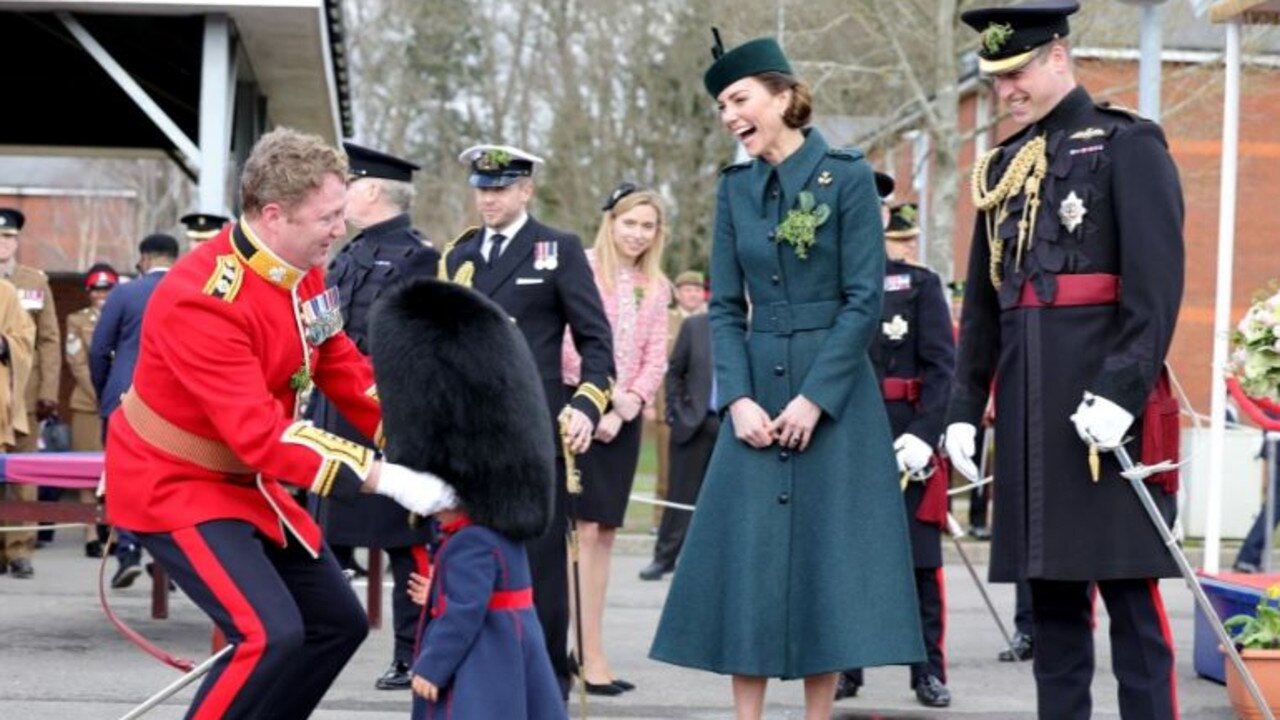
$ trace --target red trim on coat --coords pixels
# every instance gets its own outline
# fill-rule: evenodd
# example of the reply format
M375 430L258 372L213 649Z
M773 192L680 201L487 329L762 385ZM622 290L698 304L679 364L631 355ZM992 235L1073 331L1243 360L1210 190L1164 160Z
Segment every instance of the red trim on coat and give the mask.
M410 547L410 552L414 562L416 571L427 580L427 598L421 607L414 637L414 646L412 654L415 659L419 656L420 644L422 638L427 616L427 607L430 601L433 567L433 561L426 545L415 545Z
M1152 600L1158 618L1162 636L1170 654L1170 697L1174 720L1180 718L1180 711L1176 689L1177 685L1176 663L1174 659L1175 649L1174 642L1168 618L1159 589L1158 581L1151 577L1148 582Z
M193 720L215 719L223 717L252 674L266 648L266 632L258 615L197 529L193 527L173 531L171 535L177 547L191 563L198 575L221 605L227 610L233 623L244 638L235 647L224 670L210 688L197 712L192 716Z
M946 683L945 675L947 666L946 642L947 614L946 591L944 570L941 566L935 569L936 582L939 594L940 610L940 620L941 630L939 638L938 645L942 655L942 669L945 676L939 679Z

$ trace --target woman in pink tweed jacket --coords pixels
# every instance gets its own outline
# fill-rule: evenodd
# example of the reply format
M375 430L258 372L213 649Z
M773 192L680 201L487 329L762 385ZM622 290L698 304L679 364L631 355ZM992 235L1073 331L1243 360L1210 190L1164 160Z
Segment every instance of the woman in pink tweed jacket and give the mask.
M579 533L583 645L578 652L588 693L614 696L635 686L612 675L603 648L602 621L612 550L618 526L622 526L639 456L643 408L653 402L662 383L667 363L667 311L672 295L670 282L661 272L661 258L667 235L666 214L658 194L624 182L608 197L595 243L587 253L612 331L617 376L610 409L599 422L591 449L579 459L584 489L573 511ZM566 334L563 365L566 383L576 384L581 361Z

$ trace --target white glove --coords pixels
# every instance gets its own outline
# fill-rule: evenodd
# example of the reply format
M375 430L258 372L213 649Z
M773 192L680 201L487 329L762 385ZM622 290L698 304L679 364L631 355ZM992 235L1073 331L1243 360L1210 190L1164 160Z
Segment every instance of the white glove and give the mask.
M899 472L919 473L927 467L933 455L933 449L921 439L910 433L902 433L894 443Z
M374 492L392 499L407 509L419 515L426 516L455 506L457 502L453 488L432 473L420 472L399 464L384 461Z
M978 469L973 460L975 449L976 427L969 423L952 423L946 429L944 439L944 449L953 466L958 471L972 482L980 481Z
M1085 391L1084 398L1071 418L1082 441L1088 444L1096 444L1099 449L1110 450L1123 444L1125 433L1134 421L1134 416L1115 403L1100 396Z

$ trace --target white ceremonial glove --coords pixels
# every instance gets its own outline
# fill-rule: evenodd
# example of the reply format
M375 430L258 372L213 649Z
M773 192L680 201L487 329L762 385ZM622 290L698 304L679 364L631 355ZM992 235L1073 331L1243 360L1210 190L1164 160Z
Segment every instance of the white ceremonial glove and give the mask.
M981 480L978 469L973 460L975 452L975 440L977 433L976 427L969 423L952 423L947 427L944 437L944 449L953 466L963 475L972 482L977 482Z
M375 493L390 498L407 509L419 515L426 516L455 506L457 502L453 488L432 473L420 472L399 464L384 461L382 466Z
M933 449L921 439L910 433L902 433L894 443L899 472L917 473L923 471L928 465L933 455Z
M1070 418L1074 424L1081 439L1087 444L1096 444L1100 450L1111 450L1123 443L1125 433L1134 422L1134 416L1112 401L1085 391L1083 400Z

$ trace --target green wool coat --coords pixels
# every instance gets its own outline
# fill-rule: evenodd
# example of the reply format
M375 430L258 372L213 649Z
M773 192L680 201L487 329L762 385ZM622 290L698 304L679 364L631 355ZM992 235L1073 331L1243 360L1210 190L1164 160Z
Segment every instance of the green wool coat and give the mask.
M881 392L867 353L880 319L884 260L880 205L870 167L857 150L830 149L818 131L809 129L802 147L776 167L759 160L726 168L719 186L711 265L712 299L710 308L717 402L722 410L738 397L753 397L773 418L799 393L823 408L809 448L801 454L772 446L758 451L735 438L731 419L722 426L650 654L657 660L724 673L789 679L850 668L924 661L903 501ZM773 242L774 231L804 189L831 210L805 260L790 245Z

